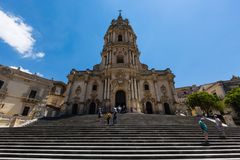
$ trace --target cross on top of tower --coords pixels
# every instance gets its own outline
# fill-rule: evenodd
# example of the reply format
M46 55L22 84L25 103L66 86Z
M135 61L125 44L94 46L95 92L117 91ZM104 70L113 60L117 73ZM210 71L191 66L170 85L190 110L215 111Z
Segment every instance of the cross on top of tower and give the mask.
M117 11L119 11L119 16L121 16L122 9L121 11L121 9Z

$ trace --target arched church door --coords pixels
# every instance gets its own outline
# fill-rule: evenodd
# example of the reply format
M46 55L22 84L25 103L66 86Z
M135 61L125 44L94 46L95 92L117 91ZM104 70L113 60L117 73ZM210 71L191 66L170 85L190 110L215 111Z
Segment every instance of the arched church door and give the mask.
M146 108L147 114L153 114L153 110L151 102L146 102Z
M120 105L121 107L125 106L126 108L126 96L125 92L120 90L121 91L117 91L115 97L115 105L116 107Z
M96 112L95 113L96 109L96 105L93 101L90 105L89 110L89 114L95 114Z
M78 112L78 104L74 103L76 104L73 104L72 109L72 114L76 115Z
M170 115L171 113L170 108L168 103L164 103L165 114L166 114Z

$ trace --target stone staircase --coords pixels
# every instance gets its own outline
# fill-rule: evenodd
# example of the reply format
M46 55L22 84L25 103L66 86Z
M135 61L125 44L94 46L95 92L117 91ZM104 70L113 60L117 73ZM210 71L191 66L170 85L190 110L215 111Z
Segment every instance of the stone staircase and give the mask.
M52 120L41 120L31 126L19 128L10 128L0 129L0 159L23 159L28 160L66 159L170 159L194 159L234 160L240 160L240 127L230 127L226 129L227 139L221 139L219 138L213 124L210 122L207 123L209 127L209 136L210 146L202 146L203 136L196 122L193 117L168 116L164 115L128 114L121 114L118 118L118 124L113 126L106 125L104 121L99 121L96 115L75 116Z

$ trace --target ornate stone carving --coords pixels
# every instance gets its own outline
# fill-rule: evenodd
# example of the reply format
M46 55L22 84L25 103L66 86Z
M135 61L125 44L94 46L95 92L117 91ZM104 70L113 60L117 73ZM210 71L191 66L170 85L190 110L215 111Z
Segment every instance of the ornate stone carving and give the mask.
M97 92L92 92L91 94L91 98L94 99L98 96Z
M78 96L80 95L81 91L81 87L79 85L75 91L75 95Z
M162 91L163 95L166 95L167 94L167 90L165 86L163 84L161 87L161 93Z

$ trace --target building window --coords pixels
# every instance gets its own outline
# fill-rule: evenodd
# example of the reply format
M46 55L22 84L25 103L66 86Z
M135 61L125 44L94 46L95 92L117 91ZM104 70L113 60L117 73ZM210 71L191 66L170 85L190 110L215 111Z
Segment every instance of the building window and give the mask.
M118 35L118 41L121 42L122 42L122 35Z
M29 98L35 99L34 98L36 97L37 91L35 90L31 90L30 95L29 93Z
M27 116L29 112L30 108L31 107L24 107L22 114L22 116Z
M93 91L97 91L97 85L93 85L92 90Z
M55 94L57 95L61 95L62 89L61 87L56 87L55 90Z
M149 90L149 85L148 84L144 84L144 90Z
M123 56L117 56L117 63L124 63L124 59Z
M0 80L0 89L1 89L4 83L4 81Z
M107 56L104 56L105 65L107 65Z

